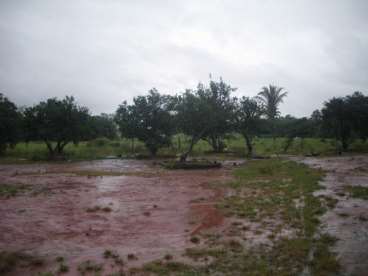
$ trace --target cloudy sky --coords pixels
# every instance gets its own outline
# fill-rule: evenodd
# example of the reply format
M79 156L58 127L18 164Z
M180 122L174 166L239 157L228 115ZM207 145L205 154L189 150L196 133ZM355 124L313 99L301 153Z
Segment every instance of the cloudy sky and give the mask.
M66 1L0 0L0 91L19 105L30 105L50 97L69 95L74 95L80 103L89 107L93 113L112 113L124 99L131 101L134 96L145 94L151 87L156 87L160 92L174 94L188 88L194 88L199 81L208 83L209 73L215 79L221 77L237 89L236 96L255 96L261 87L270 83L284 87L290 93L281 108L282 113L300 116L308 115L330 97L344 95L357 90L368 93L368 1L364 0L299 0L281 1L269 0L230 0L226 1L170 0L74 0Z

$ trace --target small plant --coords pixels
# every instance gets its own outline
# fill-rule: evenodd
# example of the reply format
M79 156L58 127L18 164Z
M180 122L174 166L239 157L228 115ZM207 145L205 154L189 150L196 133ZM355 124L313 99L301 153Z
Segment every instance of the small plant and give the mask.
M17 252L13 252L1 251L0 254L0 275L2 275L11 272L19 265L21 265L25 267L32 266L41 266L45 263L42 259L26 254Z
M136 255L132 253L131 253L127 255L128 260L137 260L138 259Z
M173 259L173 256L170 254L166 254L164 257L165 260L169 261Z
M64 263L60 263L58 270L59 273L67 273L69 271L69 267L65 264Z
M351 197L356 198L367 200L368 200L368 187L358 186L346 186L345 189L350 193Z
M112 256L112 251L110 250L105 250L103 254L104 258L108 259L109 258Z
M192 236L194 237L191 237L190 241L193 243L197 244L201 241L200 240L197 236Z
M0 184L0 198L8 198L13 197L17 195L22 192L24 192L27 188L27 186L25 185L20 185L12 184L14 185L8 184Z
M60 256L56 257L55 261L56 259L56 263L57 261L59 263L64 262L64 257Z
M78 266L78 271L83 274L87 272L98 272L102 271L103 267L102 264L98 264L93 262L94 261L88 260L82 263Z

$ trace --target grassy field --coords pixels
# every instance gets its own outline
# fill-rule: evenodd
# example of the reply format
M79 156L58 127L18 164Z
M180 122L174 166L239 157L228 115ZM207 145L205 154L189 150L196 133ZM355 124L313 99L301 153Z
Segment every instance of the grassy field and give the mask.
M77 145L72 144L68 144L65 149L66 157L72 160L100 159L109 156L120 156L124 157L135 156L148 156L149 154L142 142L135 140L133 149L131 140L124 139L116 140L111 140L100 138L95 140L86 142L82 142ZM255 153L258 155L267 156L275 154L283 154L306 155L312 154L321 155L329 155L336 154L336 140L324 139L311 138L301 139L296 138L286 152L284 150L286 138L277 138L274 140L271 138L255 138L254 143ZM44 143L40 142L32 142L30 143L18 143L14 149L8 149L2 159L4 161L22 158L34 161L38 161L47 159L48 152ZM188 144L187 139L184 135L178 135L173 138L171 146L160 149L157 157L176 156L186 149ZM241 157L245 156L245 142L242 136L238 135L234 135L225 141L227 146L226 151L236 156ZM206 141L202 140L195 145L192 156L202 156L205 154L210 154L212 149ZM351 146L351 152L368 152L368 142L364 142L360 140L356 140Z

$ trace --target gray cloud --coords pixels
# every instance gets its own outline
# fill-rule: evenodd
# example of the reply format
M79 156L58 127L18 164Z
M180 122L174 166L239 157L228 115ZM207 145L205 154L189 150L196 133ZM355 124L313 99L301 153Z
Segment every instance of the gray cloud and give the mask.
M315 108L320 108L323 101L333 96L345 95L356 90L367 91L368 83L368 35L367 1L328 0L324 1L273 1L269 0L255 1L196 1L192 0L184 1L126 1L108 0L40 1L26 0L20 1L0 0L0 90L19 105L30 105L49 97L74 95L80 103L89 107L93 113L114 112L119 103L145 93L153 86L165 93L173 94L195 86L199 81L207 82L210 72L214 78L222 77L238 89L236 95L254 96L262 86L272 83L282 86L290 93L281 109L284 114L288 113L299 116L309 115Z

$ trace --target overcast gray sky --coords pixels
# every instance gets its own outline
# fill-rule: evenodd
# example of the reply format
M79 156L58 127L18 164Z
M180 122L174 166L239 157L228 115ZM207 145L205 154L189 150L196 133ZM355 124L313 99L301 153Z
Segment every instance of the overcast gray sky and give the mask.
M255 96L261 87L270 83L284 87L290 93L281 108L282 113L300 116L308 115L330 97L345 95L357 90L368 92L368 0L325 0L285 1L265 0L249 1L241 0L215 1L183 0L179 1L141 0L74 0L66 1L0 0L0 91L19 105L30 105L51 97L62 97L66 94L75 96L80 104L88 106L93 113L112 113L123 100L131 101L134 96L144 94L154 86L161 92L173 94L188 88L194 88L199 81L207 83L210 72L215 80L221 76L225 81L238 89L235 95Z

